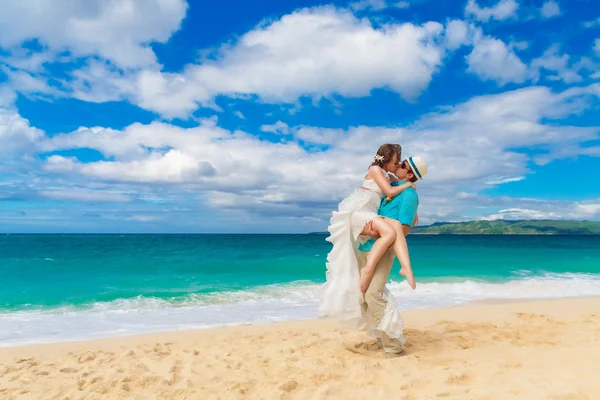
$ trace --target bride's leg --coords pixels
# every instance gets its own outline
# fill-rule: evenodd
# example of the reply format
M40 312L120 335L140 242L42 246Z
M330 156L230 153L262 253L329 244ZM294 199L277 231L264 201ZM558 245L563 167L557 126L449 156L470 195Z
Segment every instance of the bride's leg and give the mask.
M392 244L396 238L396 233L393 227L382 218L378 217L371 221L370 226L374 232L363 232L375 237L373 233L377 234L379 237L375 242L367 258L366 266L361 269L360 276L360 288L362 293L365 293L368 288L375 270L375 267L382 256L385 252Z
M389 219L387 220L394 229L396 233L396 238L392 246L401 265L400 275L404 276L412 289L416 289L416 284L413 271L411 266L408 248L405 235L405 231L401 223L393 219Z

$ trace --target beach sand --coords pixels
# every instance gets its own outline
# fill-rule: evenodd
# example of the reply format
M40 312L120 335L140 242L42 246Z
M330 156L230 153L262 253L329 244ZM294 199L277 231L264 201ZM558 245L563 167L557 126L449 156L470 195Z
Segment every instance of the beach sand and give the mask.
M325 319L156 334L78 342L0 348L0 399L278 399L445 399L600 399L600 298L588 298L405 311L407 348L404 357L384 358L375 341L362 332L343 329L337 321Z

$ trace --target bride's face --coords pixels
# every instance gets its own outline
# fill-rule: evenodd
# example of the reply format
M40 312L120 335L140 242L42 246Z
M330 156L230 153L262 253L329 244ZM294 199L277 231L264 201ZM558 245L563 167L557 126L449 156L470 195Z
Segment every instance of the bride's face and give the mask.
M399 164L400 164L398 155L396 153L391 160L387 163L384 165L384 169L389 172L395 171Z

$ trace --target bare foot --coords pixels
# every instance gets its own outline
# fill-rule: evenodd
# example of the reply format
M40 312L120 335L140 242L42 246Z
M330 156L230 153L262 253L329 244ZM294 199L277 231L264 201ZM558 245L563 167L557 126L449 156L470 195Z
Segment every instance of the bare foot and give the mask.
M369 286L373 276L374 270L372 270L367 268L363 268L360 272L360 289L362 293L366 293L367 290Z
M400 275L404 276L412 289L416 289L416 283L413 272L412 273L412 268L408 268L402 267L400 270Z

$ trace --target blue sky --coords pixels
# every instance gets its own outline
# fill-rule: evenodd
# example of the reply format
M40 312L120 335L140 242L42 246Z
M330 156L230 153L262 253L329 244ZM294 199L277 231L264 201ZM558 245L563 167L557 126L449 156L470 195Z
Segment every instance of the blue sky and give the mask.
M62 0L0 0L0 201L0 232L305 232L325 230L336 204L358 186L377 148L384 142L402 143L404 156L419 155L427 160L430 173L419 185L421 223L478 219L600 219L600 117L600 7L593 1L413 1L362 0L349 2L269 1L90 0L86 2Z

